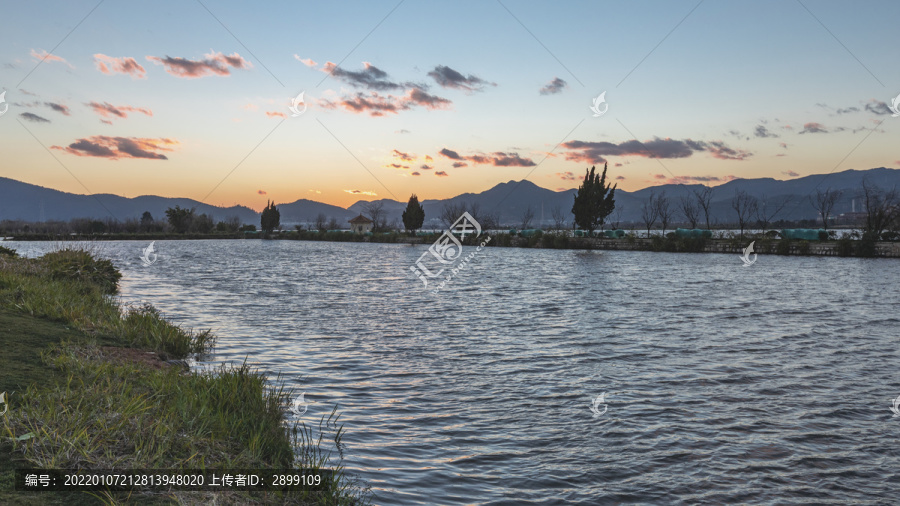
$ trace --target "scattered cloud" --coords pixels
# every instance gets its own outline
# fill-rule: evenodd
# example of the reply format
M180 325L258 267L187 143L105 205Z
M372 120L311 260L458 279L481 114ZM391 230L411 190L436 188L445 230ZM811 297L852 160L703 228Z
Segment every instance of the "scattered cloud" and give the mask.
M51 149L57 149L78 156L105 158L115 160L122 158L133 158L165 160L169 159L159 151L172 151L172 146L177 145L178 141L166 138L111 137L107 136L93 136L86 138L81 138L66 147L51 146Z
M511 166L528 167L537 165L530 158L522 158L518 153L514 152L505 153L503 152L494 152L489 155L479 154L464 156L460 155L457 151L451 150L447 148L443 148L438 154L453 160L470 162L474 164L487 164L495 166Z
M415 171L410 174L413 176L420 176L421 174L419 172Z
M892 113L887 103L873 99L865 105L865 110L878 115L887 115Z
M800 174L794 171L790 170L788 171L783 171L782 173L783 175L787 175L791 177L796 177L800 176Z
M443 171L436 171L434 174L439 177L446 177L450 175Z
M573 181L578 180L578 177L572 172L560 172L555 174L557 176L561 179L565 180L569 180Z
M153 115L152 111L148 109L129 106L115 106L106 102L102 104L95 102L90 102L85 104L87 106L100 116L108 120L118 118L127 118L129 112L138 112L152 117Z
M260 195L267 195L267 192L263 190L259 190L256 192Z
M828 132L825 126L819 123L815 122L810 122L805 124L804 123L804 128L799 132L800 134L811 133L826 133Z
M307 191L310 192L314 193L319 194L323 193L319 190L315 190L311 189Z
M50 102L44 102L43 105L47 106L53 110L62 114L66 116L70 116L70 107L58 103Z
M568 85L566 81L556 76L553 80L544 86L539 90L539 95L548 95L561 93Z
M779 137L778 135L770 132L768 130L764 125L761 124L756 126L754 133L755 137L762 138L775 138Z
M404 129L400 129L402 130L395 131L395 133L400 134L409 134L410 132L411 131Z
M308 58L304 59L299 56L298 54L294 54L293 57L300 62L309 67L313 67L313 68L317 66L317 63L313 60Z
M468 163L464 162L454 162L453 164L452 162L452 167L455 168L467 167L468 165Z
M426 155L425 157L425 161L428 162L432 162L433 160L433 159L430 155Z
M31 49L30 56L38 61L55 62L59 62L64 64L68 66L69 68L74 69L75 67L66 61L64 58L54 55L47 53L44 49L39 50Z
M422 164L419 168L419 169L424 170L431 170L435 167L425 164Z
M653 176L654 178L659 180L660 179L666 179L667 177L663 174L654 174Z
M418 106L431 110L449 109L452 103L450 100L428 93L417 88L407 90L405 95L399 96L389 95L382 95L376 92L371 92L367 95L359 91L355 96L344 97L335 102L325 99L318 101L321 107L327 109L334 109L341 107L350 112L362 114L367 113L374 117L382 116L386 113L397 114L401 111L410 110Z
M217 53L204 54L205 59L196 61L178 57L165 57L147 56L146 59L155 63L164 65L166 72L176 77L190 79L199 78L211 75L226 76L231 75L231 69L241 69L252 68L252 64L237 53L230 55L225 55L221 52Z
M112 57L99 53L93 55L97 69L102 73L108 75L118 73L128 75L135 79L146 79L146 70L132 57Z
M753 155L749 152L731 148L721 141L694 141L690 139L681 140L655 138L648 141L640 142L636 140L624 141L618 144L607 142L570 141L562 144L563 147L572 151L565 154L566 160L594 164L606 163L606 156L638 156L663 159L691 157L694 152L709 152L714 158L736 160L743 160Z
M416 157L408 153L402 152L396 149L392 151L394 157L398 158L402 161L407 162L411 162L415 161Z
M486 85L496 86L496 83L492 83L470 74L468 77L449 67L441 65L438 65L431 71L426 74L433 78L438 84L444 88L451 88L464 90L470 92L482 91Z
M392 163L392 164L387 165L384 167L399 169L407 169L411 168L407 165L404 165L396 163Z
M266 111L265 113L267 117L272 118L277 117L286 118L287 116L285 113L277 111Z
M782 142L780 142L779 145L781 147L784 149L788 149L788 145L786 143Z
M377 196L377 193L369 191L365 191L356 189L352 190L345 189L342 191L352 194L356 195L360 195Z
M452 150L446 149L448 148L444 148L438 153L450 159L457 160L462 160L462 157L456 152Z
M363 62L364 68L359 71L351 71L345 70L329 60L320 70L339 80L358 88L365 88L369 90L380 91L398 90L412 88L422 88L424 86L409 82L402 82L392 81L387 73L368 62Z
M619 180L624 180L627 178L623 177L625 176L619 175L614 179Z
M860 112L860 108L853 106L855 107L851 107L839 109L835 110L838 115L852 113L856 112Z
M26 120L33 122L40 123L50 123L50 120L47 119L35 114L29 112L25 112L18 115Z

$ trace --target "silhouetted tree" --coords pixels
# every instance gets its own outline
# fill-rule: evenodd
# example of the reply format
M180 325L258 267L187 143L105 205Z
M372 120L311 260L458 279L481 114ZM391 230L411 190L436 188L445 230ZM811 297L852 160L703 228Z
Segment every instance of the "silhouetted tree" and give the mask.
M649 238L652 227L655 223L659 215L659 206L656 205L656 198L652 190L649 199L642 206L642 219L647 229L647 237Z
M706 186L701 189L695 190L694 193L698 205L705 220L707 230L710 230L710 211L713 188Z
M737 190L731 202L732 207L736 211L738 219L738 223L740 230L740 239L743 240L743 232L747 223L749 222L750 217L756 213L758 206L757 199L754 197L741 190Z
M187 232L193 220L195 212L195 208L182 208L177 205L173 208L168 208L165 212L170 226L178 233L183 233Z
M261 214L261 231L262 229L267 235L280 226L280 213L274 204L274 202L268 202L266 207Z
M316 216L315 223L315 228L321 232L324 232L327 228L327 218L324 213L320 213Z
M817 189L815 197L809 197L812 204L817 211L823 222L823 227L827 232L827 226L828 220L831 216L834 207L837 201L841 198L842 192L830 189L823 191Z
M154 220L151 213L149 211L145 211L142 215L140 221L140 228L145 231L150 229L152 227Z
M372 201L362 205L365 212L372 221L373 232L377 232L384 231L387 227L387 214L384 208L384 201Z
M605 164L602 175L597 175L593 166L586 173L583 181L576 192L572 209L575 222L578 227L591 233L598 228L602 229L604 221L613 211L615 206L614 193L617 185L611 186L606 183L607 164Z
M674 214L674 210L671 206L668 198L663 191L656 199L655 203L657 210L657 214L661 224L663 236L664 236L668 226Z
M424 209L420 203L416 195L412 194L405 209L402 214L402 219L405 229L412 235L423 226L425 215Z
M691 196L685 195L680 198L680 210L687 223L689 223L692 229L696 229L699 219L701 210L698 206L695 199Z
M779 213L783 210L790 200L790 197L784 196L770 199L764 194L758 203L755 211L756 217L762 233L765 233L769 226L775 219Z
M523 212L522 216L521 229L528 229L534 217L534 211L529 204Z

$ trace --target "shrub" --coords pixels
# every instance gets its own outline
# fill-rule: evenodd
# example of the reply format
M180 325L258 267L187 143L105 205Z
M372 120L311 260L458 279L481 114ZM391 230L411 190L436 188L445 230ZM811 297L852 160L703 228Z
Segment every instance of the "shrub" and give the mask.
M776 254L783 255L791 255L791 240L789 239L783 238L778 241L776 248Z
M844 257L848 257L853 255L853 242L849 237L845 236L837 240L837 252L838 256Z
M801 255L809 255L810 248L810 244L809 241L804 240L800 240L797 245L798 247L798 253Z
M43 255L39 260L49 271L52 279L64 279L87 282L97 287L105 294L115 294L118 289L118 283L122 276L111 261L107 259L97 259L88 251L81 249L72 249L66 248Z
M14 250L13 249L2 246L0 246L0 255L4 256L17 257L18 257L18 253Z

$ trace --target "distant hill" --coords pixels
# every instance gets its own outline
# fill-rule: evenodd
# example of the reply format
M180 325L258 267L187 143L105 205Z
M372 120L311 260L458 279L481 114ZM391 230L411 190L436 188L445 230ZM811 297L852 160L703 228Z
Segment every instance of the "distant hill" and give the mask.
M244 223L259 225L259 214L246 206L220 207L205 204L192 199L145 196L130 198L107 194L82 195L63 192L0 177L0 220L7 219L30 221L68 220L72 218L97 218L138 219L147 210L156 218L163 219L166 207L195 207L198 213L209 213L217 221L236 216ZM858 195L864 176L874 185L884 188L900 187L900 170L881 167L862 171L851 170L830 174L813 175L787 180L769 178L737 179L713 188L712 215L718 223L734 222L731 200L736 191L742 190L759 199L789 199L789 203L777 219L812 219L817 215L808 198L817 190L830 188L845 191L833 211L838 214L862 209ZM557 207L570 219L574 190L556 191L540 187L528 180L501 183L481 193L466 193L447 199L422 201L426 216L426 227L441 228L440 211L448 204L476 205L482 213L496 214L504 225L514 226L520 223L523 212L530 206L534 213L533 226L538 226L543 212L543 224L552 225L552 210ZM343 223L364 211L367 201L358 201L347 209L302 198L294 202L277 204L281 214L282 225L288 228L297 223L313 223L319 213ZM617 216L621 223L641 222L641 206L653 194L665 193L676 207L682 196L690 195L702 185L665 184L632 192L616 191ZM383 198L381 202L389 220L401 224L401 215L407 203Z

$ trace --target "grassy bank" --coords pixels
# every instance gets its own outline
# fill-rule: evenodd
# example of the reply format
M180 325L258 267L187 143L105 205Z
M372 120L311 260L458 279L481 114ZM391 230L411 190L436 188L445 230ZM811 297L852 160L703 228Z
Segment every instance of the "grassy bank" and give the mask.
M7 392L8 412L0 418L0 504L340 504L365 503L364 493L344 476L340 462L332 462L309 426L287 427L283 410L292 392L270 387L266 377L245 364L196 375L174 360L211 351L216 338L209 332L195 332L169 323L151 306L122 308L112 296L121 276L109 261L97 259L87 251L61 250L36 259L23 259L0 250L0 392ZM333 469L334 477L323 490L285 494L273 492L173 492L135 496L119 493L15 493L12 482L14 469L26 467L68 469ZM334 413L319 423L318 435L330 434L339 448L342 430Z

